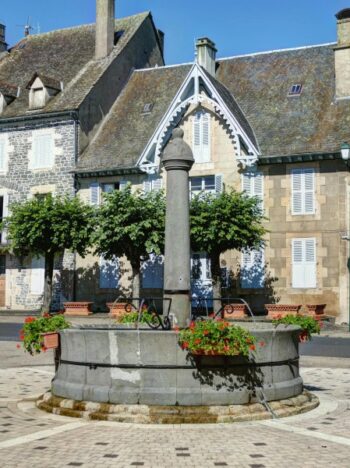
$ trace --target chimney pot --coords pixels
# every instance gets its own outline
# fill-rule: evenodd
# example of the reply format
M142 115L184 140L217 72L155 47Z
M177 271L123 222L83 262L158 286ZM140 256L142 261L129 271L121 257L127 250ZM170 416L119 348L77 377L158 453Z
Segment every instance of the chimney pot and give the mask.
M101 59L107 57L113 49L114 45L115 21L115 0L96 0L96 33L95 56L96 59Z
M197 60L198 64L204 68L210 74L215 77L216 69L216 54L217 50L215 47L215 43L207 37L202 37L204 38L199 38L196 42L196 48Z

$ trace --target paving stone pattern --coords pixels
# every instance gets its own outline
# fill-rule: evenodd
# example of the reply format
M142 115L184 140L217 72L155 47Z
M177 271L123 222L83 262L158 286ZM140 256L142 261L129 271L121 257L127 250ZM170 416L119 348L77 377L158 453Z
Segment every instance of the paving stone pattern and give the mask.
M309 389L318 395L321 401L320 407L310 413L276 421L212 425L166 426L143 426L103 422L89 422L79 419L62 418L41 412L35 408L32 402L21 400L47 390L52 375L47 371L41 372L39 368L0 369L0 394L6 396L0 398L0 465L6 467L66 467L71 466L94 467L98 466L129 467L213 467L218 466L260 468L276 467L321 467L332 466L348 468L350 456L350 369L323 369L309 368L302 371L305 383Z

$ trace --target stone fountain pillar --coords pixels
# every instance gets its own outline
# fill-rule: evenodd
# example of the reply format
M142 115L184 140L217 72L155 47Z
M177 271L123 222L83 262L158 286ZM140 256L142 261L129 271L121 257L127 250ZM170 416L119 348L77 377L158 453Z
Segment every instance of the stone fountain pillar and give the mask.
M183 139L184 131L177 128L173 130L172 137L163 153L162 162L167 173L166 218L164 276L164 298L171 298L171 311L174 316L176 324L180 327L187 326L190 315L190 235L189 212L189 178L188 174L194 162L192 150Z

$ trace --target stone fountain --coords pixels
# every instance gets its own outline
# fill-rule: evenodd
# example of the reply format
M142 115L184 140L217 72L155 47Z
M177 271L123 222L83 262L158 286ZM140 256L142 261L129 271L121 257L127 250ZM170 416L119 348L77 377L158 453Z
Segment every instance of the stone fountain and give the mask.
M298 339L301 328L294 326L280 326L276 328L270 323L249 323L243 324L258 340L267 343L248 358L225 356L192 356L179 347L177 334L173 330L127 329L116 326L81 326L61 331L61 354L59 366L52 382L51 392L43 396L37 403L40 408L59 414L120 421L149 423L224 422L258 419L298 413L317 406L317 399L303 390L303 384L299 372L299 360ZM183 131L175 128L171 139L163 154L162 162L167 173L167 196L164 297L171 300L171 312L174 322L181 327L187 326L190 316L190 252L189 229L189 194L188 173L194 161L191 149L183 140Z

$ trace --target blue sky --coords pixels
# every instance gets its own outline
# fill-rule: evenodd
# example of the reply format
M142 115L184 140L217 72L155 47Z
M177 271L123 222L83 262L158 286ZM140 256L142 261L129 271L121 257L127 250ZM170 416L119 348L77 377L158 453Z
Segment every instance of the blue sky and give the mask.
M219 57L224 57L267 50L332 42L336 40L336 22L334 14L341 9L350 6L350 0L198 0L116 0L116 16L125 16L144 11L151 10L157 26L166 33L166 60L168 64L192 61L195 37L208 36L216 43ZM41 32L95 21L95 0L59 0L55 2L51 0L1 0L0 21L7 25L7 40L11 46L23 36L23 28L17 25L25 24L29 15L34 28L39 24Z

